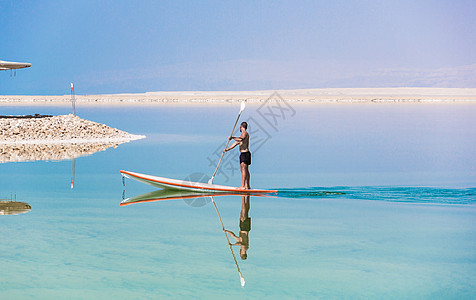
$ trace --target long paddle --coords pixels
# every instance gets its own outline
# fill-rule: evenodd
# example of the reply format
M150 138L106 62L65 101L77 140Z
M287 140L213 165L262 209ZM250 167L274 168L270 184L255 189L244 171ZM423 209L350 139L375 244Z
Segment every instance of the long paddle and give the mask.
M243 277L237 261L234 253L232 248L232 244L230 242L229 238L227 234L217 207L215 202L213 196L210 196L210 197L218 215L218 216L227 240L234 260L237 267L238 272L240 277L241 286L245 287L244 286L245 284L245 280Z
M245 103L246 102L242 101L240 111L234 125L232 130L230 136L232 136L238 122L242 112L245 108ZM216 174L221 162L224 155L224 152L222 152L222 154L217 166L211 178L208 182L210 184L214 183L213 182L213 180ZM227 148L230 141L228 138L226 145L224 149L226 149Z

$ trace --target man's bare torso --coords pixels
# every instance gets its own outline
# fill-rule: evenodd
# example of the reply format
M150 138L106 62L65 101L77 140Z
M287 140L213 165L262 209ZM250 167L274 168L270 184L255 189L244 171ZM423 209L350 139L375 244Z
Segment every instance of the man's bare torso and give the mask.
M240 136L241 140L239 147L240 147L240 152L249 152L249 135L244 129Z

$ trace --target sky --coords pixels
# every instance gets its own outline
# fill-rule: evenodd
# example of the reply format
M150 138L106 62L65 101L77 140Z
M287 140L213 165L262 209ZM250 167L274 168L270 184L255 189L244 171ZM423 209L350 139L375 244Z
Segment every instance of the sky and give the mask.
M110 0L96 1L84 0L42 1L0 0L0 60L30 62L33 67L15 72L0 71L0 95L62 95L70 93L70 82L74 82L76 94L140 93L152 91L223 90L263 90L311 88L380 87L476 87L476 0L431 1L427 0L369 1L364 0L292 1L136 1Z

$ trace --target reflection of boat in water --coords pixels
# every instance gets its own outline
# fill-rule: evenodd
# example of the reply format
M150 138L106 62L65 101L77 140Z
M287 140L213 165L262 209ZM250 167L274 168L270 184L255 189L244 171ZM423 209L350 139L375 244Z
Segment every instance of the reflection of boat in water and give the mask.
M189 203L197 203L192 206L203 206L198 204L195 200L202 199L207 202L209 202L210 196L242 196L242 193L204 193L173 189L163 189L155 191L128 198L122 201L120 205L123 206L135 203L153 202L157 201L182 199ZM254 193L253 196L265 197L270 195L264 194L260 194Z
M163 189L155 191L128 198L122 201L120 205L123 206L135 203L153 202L158 201L166 200L189 199L204 197L208 197L210 195L206 194L186 191L171 189Z
M28 203L15 201L0 201L0 215L15 215L29 212L32 208Z

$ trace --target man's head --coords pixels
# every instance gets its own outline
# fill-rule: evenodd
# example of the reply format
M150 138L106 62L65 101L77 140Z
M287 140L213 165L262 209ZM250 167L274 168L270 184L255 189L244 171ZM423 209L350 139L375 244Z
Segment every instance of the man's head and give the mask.
M242 260L246 260L247 258L247 252L246 254L247 248L243 246L242 246L240 250L240 256Z
M241 125L241 127L245 129L246 131L247 129L247 122L242 122Z

